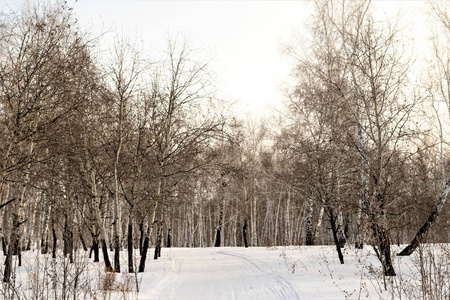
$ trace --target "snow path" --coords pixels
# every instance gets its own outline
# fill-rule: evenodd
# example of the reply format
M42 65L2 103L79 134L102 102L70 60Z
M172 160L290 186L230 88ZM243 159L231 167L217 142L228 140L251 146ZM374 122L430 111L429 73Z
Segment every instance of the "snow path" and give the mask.
M163 249L163 256L155 262L149 262L148 268L155 268L155 273L150 270L143 282L160 281L154 286L150 285L142 286L140 299L147 299L145 295L151 299L300 299L297 291L289 281L286 268L280 264L279 267L284 268L286 276L279 272L279 268L273 269L273 260L280 260L279 251L274 251L272 257L267 257L267 249L263 260L257 248L207 248L205 249L192 249L181 251L177 249ZM169 260L170 264L165 264L163 273L157 271L159 267L154 264L160 264L165 259ZM162 276L162 278L148 278L147 276Z
M384 290L379 261L370 247L362 251L351 248L344 248L345 265L340 265L334 246L313 246L309 247L287 246L288 247L214 248L162 248L162 255L159 260L148 259L145 272L138 275L140 285L138 298L135 293L131 299L145 300L150 299L178 299L182 300L213 299L286 299L301 300L324 299L328 300L357 299L392 299L392 294ZM396 270L404 275L402 280L411 280L414 270L411 258L402 258L394 256ZM123 299L120 294L113 293L111 299ZM124 256L122 263L127 263Z

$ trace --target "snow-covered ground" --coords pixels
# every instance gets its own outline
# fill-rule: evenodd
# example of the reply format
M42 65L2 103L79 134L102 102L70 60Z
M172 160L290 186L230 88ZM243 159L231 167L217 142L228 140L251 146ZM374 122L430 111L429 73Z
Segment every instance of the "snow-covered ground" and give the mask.
M333 247L325 246L310 247L239 248L224 248L168 249L163 252L162 259L148 265L148 270L143 277L140 293L140 299L329 299L362 298L377 299L382 290L379 286L380 281L369 275L370 267L379 268L376 257L368 252L347 251L346 263L341 266Z
M15 291L2 284L0 297L15 295L34 299L63 298L62 294L71 299L273 299L420 299L424 280L430 281L430 288L434 284L435 293L441 288L440 294L449 299L450 245L435 245L409 257L394 257L395 265L398 276L394 278L386 278L386 290L379 262L369 247L363 250L345 249L345 265L340 265L334 247L330 246L299 247L215 248L182 248L162 249L162 254L159 260L148 259L145 273L131 274L105 274L101 263L94 264L87 259L87 254L79 251L76 264L63 263L64 259L55 260L31 251L24 254L24 266L16 269L16 278ZM127 270L127 263L123 252L121 271ZM432 273L427 280L425 268ZM80 274L75 283L75 276L70 274ZM76 283L76 288L71 290Z

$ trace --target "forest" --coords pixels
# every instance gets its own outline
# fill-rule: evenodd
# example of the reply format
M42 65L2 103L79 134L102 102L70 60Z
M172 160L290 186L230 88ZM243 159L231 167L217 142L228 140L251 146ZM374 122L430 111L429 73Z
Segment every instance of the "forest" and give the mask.
M289 245L333 245L342 264L345 260L342 248L370 246L374 249L385 276L395 276L391 245L403 245L400 255L410 255L422 243L450 243L450 211L445 203L450 187L449 167L450 81L450 6L448 2L428 2L426 15L433 29L429 32L426 57L420 57L413 51L412 41L405 39L400 15L389 22L378 20L370 1L337 1L315 0L313 14L307 24L309 34L288 46L285 53L293 59L291 83L286 92L285 114L258 123L232 115L226 101L217 97L211 63L180 34L168 39L164 56L144 52L126 37L116 37L108 55L99 51L99 38L81 30L72 9L66 2L47 3L35 2L15 13L0 13L0 219L3 267L2 281L7 283L14 279L14 266L21 263L22 253L34 249L54 257L61 252L71 264L77 251L81 251L94 262L104 262L106 272L145 272L149 258L158 259L166 247L262 247ZM121 253L127 253L127 271L120 268Z

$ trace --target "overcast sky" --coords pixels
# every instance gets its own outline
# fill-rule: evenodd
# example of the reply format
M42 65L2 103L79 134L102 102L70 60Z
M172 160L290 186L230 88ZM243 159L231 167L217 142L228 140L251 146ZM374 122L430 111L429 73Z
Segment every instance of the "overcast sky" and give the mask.
M190 36L192 47L205 49L205 54L213 59L211 66L217 77L217 86L221 92L220 96L232 101L239 100L238 110L242 113L252 113L256 115L270 115L272 109L280 109L283 96L280 88L287 78L292 66L282 52L283 44L291 42L294 35L304 30L304 23L311 12L311 3L307 1L158 1L78 0L75 5L73 0L68 3L73 6L82 27L95 33L110 31L113 38L114 32L137 37L149 51L165 50L168 35L183 33ZM8 5L16 9L23 0L0 0L3 6ZM392 1L374 1L377 5L386 7L389 14L393 11ZM411 7L411 1L402 1L396 7ZM104 43L108 43L108 39L104 38Z
M302 1L104 1L79 0L75 6L75 10L82 25L92 24L98 30L108 30L112 28L125 34L135 35L142 40L146 47L161 50L165 50L168 35L182 33L190 36L192 47L205 49L205 55L213 58L211 66L217 76L217 86L221 92L220 96L232 101L240 101L237 107L240 112L248 112L259 115L265 112L269 114L271 109L280 107L282 96L280 87L290 70L287 57L282 55L282 43L288 41L292 35L302 27L305 18L310 12L310 3Z

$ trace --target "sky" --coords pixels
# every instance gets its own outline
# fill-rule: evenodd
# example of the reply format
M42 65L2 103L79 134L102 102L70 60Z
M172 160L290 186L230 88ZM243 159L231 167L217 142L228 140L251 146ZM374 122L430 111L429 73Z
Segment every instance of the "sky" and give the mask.
M283 96L280 88L290 72L289 58L282 54L283 43L288 42L293 34L300 29L310 10L310 3L302 1L143 1L97 0L79 0L75 3L71 0L68 4L73 5L75 13L82 27L94 33L109 32L112 38L116 33L127 35L141 42L149 52L162 51L166 49L168 36L181 34L189 37L191 47L204 51L206 57L211 59L211 68L216 77L218 96L230 102L236 102L235 108L241 115L268 116L273 109L280 109ZM21 0L0 0L3 6L7 5L15 9L19 8ZM103 43L109 43L112 39L104 38Z
M240 115L258 118L271 116L274 112L282 109L283 92L282 87L287 81L293 65L291 59L283 53L284 45L290 43L304 30L306 21L311 12L312 3L308 1L158 1L143 0L137 1L111 0L73 0L68 0L73 8L81 26L94 34L108 32L107 37L101 40L107 48L116 34L129 36L143 44L143 49L151 53L165 50L168 37L180 34L190 37L191 47L205 51L205 56L212 59L210 66L216 76L217 96L231 102L236 102L235 109ZM2 8L6 6L17 9L25 0L0 0ZM393 1L373 1L390 14L398 9L391 9ZM409 7L412 1L399 1L397 7Z
M205 56L212 59L211 68L215 74L219 97L231 102L236 102L235 108L240 114L256 116L269 116L272 110L281 108L282 92L280 88L290 72L289 59L282 54L283 43L288 42L293 34L302 27L303 23L310 11L310 3L302 1L105 1L79 0L75 5L75 11L82 25L89 26L102 31L111 30L131 36L136 36L150 52L166 49L168 36L181 34L189 37L193 48L198 48L205 52Z

